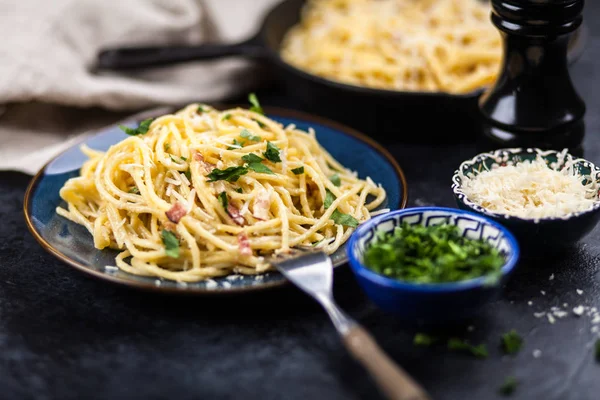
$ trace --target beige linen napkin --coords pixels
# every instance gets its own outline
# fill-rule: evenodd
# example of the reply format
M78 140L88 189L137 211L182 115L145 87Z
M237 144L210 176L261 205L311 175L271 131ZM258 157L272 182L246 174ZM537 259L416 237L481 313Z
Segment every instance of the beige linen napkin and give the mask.
M186 44L208 42L232 42L244 40L259 28L264 12L278 0L21 0L0 0L0 60L0 139L0 170L15 170L33 174L54 155L69 146L84 132L117 121L133 110L160 104L181 104L194 101L212 102L250 90L256 83L256 72L248 61L235 58L217 61L193 63L131 74L94 74L89 70L99 49L106 46L148 44Z

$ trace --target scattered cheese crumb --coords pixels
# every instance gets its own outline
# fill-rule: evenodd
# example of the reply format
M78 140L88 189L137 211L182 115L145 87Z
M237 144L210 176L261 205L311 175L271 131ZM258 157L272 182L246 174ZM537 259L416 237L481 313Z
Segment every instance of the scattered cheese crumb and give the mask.
M527 305L528 304L530 306L532 306L533 302L532 301L528 301Z
M533 350L533 357L536 358L540 358L542 354L541 350L537 349Z
M212 289L217 287L218 286L217 282L211 279L207 279L206 282L206 288L208 289Z
M543 290L540 290L540 292L543 296L544 295L547 293Z
M584 313L584 307L580 305L581 306L574 307L573 310L572 310L575 315L580 316Z
M554 324L556 320L555 319L551 314L547 314L547 318L549 322L549 323Z
M554 274L551 274L549 278L549 279L551 282L554 278Z
M161 286L162 283L161 282L159 279L156 279L154 282L155 286Z
M556 316L558 318L563 318L567 316L568 314L569 313L561 310L556 310L554 311L553 312L554 316Z
M540 318L545 316L547 314L544 312L534 312L534 314L533 314L536 318Z
M222 285L225 288L231 288L232 286L232 284L230 282L224 281L223 280Z
M177 286L184 288L188 286L189 285L185 282L177 282Z
M106 271L109 272L114 272L118 271L118 267L114 266L112 266L106 265L105 268Z
M576 291L578 295L582 295L583 294L583 290L577 289L576 290Z

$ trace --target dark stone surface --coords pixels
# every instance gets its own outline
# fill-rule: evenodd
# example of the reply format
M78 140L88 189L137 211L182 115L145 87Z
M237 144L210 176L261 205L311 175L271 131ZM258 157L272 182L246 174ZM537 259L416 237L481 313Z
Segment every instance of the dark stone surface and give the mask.
M22 200L29 177L15 173L0 173L0 398L5 399L332 399L377 399L376 389L362 369L349 358L323 311L292 287L256 295L224 298L173 297L137 292L90 279L44 252L27 231L22 215ZM341 306L369 329L389 355L423 383L435 399L498 399L497 389L509 374L522 382L512 399L600 399L600 364L593 360L590 318L571 315L552 324L532 314L568 302L568 310L579 304L600 307L600 227L570 253L548 259L523 263L506 288L504 298L493 305L478 319L457 327L446 327L437 334L454 335L489 344L490 357L484 361L447 351L442 344L426 349L412 347L412 340L415 330L379 312L362 294L346 267L336 271L336 296ZM388 146L406 172L409 183L410 205L454 205L449 187L451 174L461 161L476 154L475 145L437 146L397 144ZM585 54L571 70L576 86L587 103L585 154L591 161L600 162L600 95L600 26L594 21L600 14L599 2L588 2L586 14L591 33ZM526 339L523 350L515 357L503 357L498 346L501 334L514 328ZM276 91L269 91L260 96L265 104L295 106ZM531 356L534 349L542 350L541 358Z

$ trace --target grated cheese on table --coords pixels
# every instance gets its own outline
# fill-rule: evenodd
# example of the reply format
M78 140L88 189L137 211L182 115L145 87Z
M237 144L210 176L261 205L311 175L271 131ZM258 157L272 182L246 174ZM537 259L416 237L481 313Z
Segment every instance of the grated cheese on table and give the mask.
M598 201L597 184L593 182L583 186L584 176L580 175L568 162L562 170L551 169L539 155L536 160L519 162L515 165L495 166L476 175L463 175L463 191L470 200L490 211L530 219L557 217L589 209Z

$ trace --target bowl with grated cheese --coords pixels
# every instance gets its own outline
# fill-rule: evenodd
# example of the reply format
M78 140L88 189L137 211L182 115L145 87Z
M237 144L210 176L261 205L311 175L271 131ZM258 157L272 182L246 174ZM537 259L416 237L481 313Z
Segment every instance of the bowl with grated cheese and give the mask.
M566 247L577 242L593 229L600 219L600 168L586 160L574 157L565 150L559 151L532 148L518 149L500 149L490 153L482 153L462 163L452 178L452 189L459 208L476 212L489 217L504 225L513 232L519 241L524 251L542 249L546 251Z

